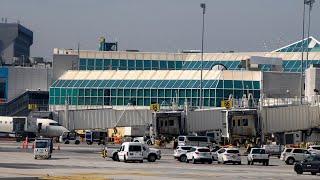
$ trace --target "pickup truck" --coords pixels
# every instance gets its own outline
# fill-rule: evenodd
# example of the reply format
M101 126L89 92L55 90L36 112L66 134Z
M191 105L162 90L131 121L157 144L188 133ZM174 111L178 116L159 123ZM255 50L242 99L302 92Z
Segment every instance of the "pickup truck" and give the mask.
M150 162L154 162L161 159L161 151L159 149L153 148L149 148L147 145L143 144L143 155L144 159L146 159ZM118 153L120 150L120 148L118 149L111 148L105 147L106 157L111 158L115 161L119 161L118 154Z
M248 165L253 165L255 161L256 162L263 163L263 165L268 166L269 164L269 154L266 153L265 149L261 148L252 148L247 157Z

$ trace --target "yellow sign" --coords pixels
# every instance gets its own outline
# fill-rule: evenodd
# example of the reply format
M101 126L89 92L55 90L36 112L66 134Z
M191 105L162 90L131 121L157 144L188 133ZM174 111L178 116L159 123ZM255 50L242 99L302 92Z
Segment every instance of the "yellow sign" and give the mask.
M226 109L228 109L232 108L233 104L232 106L232 101L230 100L224 100L222 101L221 102L221 107L226 107Z
M28 104L28 109L31 110L36 110L38 108L37 105L38 104Z
M150 106L150 110L152 110L156 112L160 110L160 104L156 103L157 104L151 104Z

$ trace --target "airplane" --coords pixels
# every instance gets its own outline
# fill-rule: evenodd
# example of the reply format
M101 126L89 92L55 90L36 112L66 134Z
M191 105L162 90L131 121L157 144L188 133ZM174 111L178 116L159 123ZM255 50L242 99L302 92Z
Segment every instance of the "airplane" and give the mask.
M10 137L16 137L17 134L31 135L36 136L41 136L46 137L53 138L61 136L64 132L69 132L69 130L64 127L58 123L58 122L48 118L37 118L33 120L28 120L28 118L26 117L18 117L0 116L0 136L5 137L3 136Z

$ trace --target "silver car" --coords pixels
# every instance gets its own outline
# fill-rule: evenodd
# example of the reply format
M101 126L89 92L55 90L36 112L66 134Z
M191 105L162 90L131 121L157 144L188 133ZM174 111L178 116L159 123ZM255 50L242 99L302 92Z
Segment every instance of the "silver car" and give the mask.
M178 146L174 151L174 155L173 153L174 158L180 161L181 162L185 162L187 158L186 154L188 150L189 151L192 147L193 146Z

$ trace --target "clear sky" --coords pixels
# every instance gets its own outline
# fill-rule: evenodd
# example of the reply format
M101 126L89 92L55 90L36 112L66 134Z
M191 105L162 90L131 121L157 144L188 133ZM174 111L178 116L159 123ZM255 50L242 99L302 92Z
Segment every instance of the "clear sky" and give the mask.
M106 36L111 41L118 40L120 50L131 49L137 49L143 51L157 51L176 52L180 50L195 49L201 49L201 34L202 14L200 3L205 2L207 6L205 36L205 52L240 51L269 51L301 39L302 33L302 20L303 0L205 0L201 1L195 0L0 0L0 17L6 17L14 19L19 19L22 24L34 31L34 42L31 52L31 56L39 56L52 57L53 48L76 48L78 41L81 49L97 49L99 36ZM320 1L318 0L314 5L312 12L311 35L320 40Z

